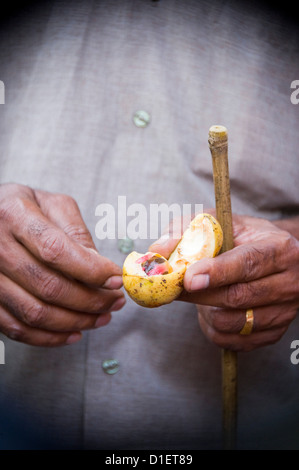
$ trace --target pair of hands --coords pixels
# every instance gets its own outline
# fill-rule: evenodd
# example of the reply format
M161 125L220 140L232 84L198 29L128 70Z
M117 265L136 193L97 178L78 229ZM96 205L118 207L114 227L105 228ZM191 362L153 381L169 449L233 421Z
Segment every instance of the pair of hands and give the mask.
M107 325L111 318L111 312L121 309L126 302L122 289L121 268L98 253L76 203L71 197L59 194L53 194L19 185L10 184L0 186L0 331L12 339L37 346L55 346L73 343L81 338L82 331ZM282 230L266 220L235 216L234 221L235 248L213 259L204 259L191 266L185 274L185 290L180 300L197 304L201 328L208 338L221 347L237 350L248 350L278 341L296 315L299 304L299 242L287 231ZM173 224L169 233L149 248L167 257L174 248L181 234L174 235L176 228ZM245 322L245 312L249 307L254 309L254 329L252 335L244 337L239 334Z

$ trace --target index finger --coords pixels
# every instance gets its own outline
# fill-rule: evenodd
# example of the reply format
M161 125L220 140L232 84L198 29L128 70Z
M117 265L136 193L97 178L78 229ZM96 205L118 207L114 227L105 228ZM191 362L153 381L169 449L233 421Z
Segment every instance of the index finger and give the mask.
M93 249L87 247L75 241L46 217L38 206L31 199L23 199L16 208L16 212L11 219L11 230L16 240L23 244L36 258L64 274L89 285L100 286L110 277L114 275L121 275L121 268L108 259L102 256Z

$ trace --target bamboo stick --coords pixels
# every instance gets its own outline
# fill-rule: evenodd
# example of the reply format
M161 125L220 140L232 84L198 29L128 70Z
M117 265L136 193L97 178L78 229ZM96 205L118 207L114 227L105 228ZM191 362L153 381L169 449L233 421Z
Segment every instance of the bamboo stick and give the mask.
M234 247L233 239L232 216L230 192L230 185L228 161L228 136L227 129L223 126L212 126L209 130L209 146L212 158L214 187L216 208L216 216L223 230L223 244L221 252L228 251ZM236 440L237 414L237 353L232 351L223 349L221 358L222 364L222 391L223 447L228 450L235 448Z

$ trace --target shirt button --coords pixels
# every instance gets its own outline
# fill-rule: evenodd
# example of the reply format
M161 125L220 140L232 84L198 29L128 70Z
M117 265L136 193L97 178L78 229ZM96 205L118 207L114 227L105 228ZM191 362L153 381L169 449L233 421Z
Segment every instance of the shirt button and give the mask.
M143 110L138 110L140 111L136 111L133 117L133 121L136 126L140 128L144 128L147 127L150 122L151 118L149 113Z
M119 362L115 359L107 359L102 362L102 367L105 373L112 375L118 372L119 368Z
M133 251L134 245L134 241L129 238L123 238L125 239L120 239L118 242L118 247L119 251L125 254L127 254Z

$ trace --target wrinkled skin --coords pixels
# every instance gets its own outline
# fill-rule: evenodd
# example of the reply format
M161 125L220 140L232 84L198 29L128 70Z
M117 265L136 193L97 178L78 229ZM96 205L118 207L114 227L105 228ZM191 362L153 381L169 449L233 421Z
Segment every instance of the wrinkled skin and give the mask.
M197 306L199 321L202 330L209 340L221 347L237 351L247 351L277 342L281 338L296 315L299 305L299 242L297 238L299 231L299 222L298 218L286 222L282 221L273 223L263 219L246 216L233 215L234 249L213 258L200 260L187 269L184 280L184 291L179 300L193 303ZM166 257L172 252L180 236L180 223L174 222L166 234L148 249L156 251ZM254 313L253 332L247 336L239 335L244 325L246 310L252 308Z
M111 311L120 309L125 303L124 295L120 288L122 284L121 268L97 252L91 236L83 221L77 204L71 197L61 194L54 194L15 184L0 185L0 331L12 339L36 346L60 346L78 341L81 337L81 331L106 325L111 320Z

